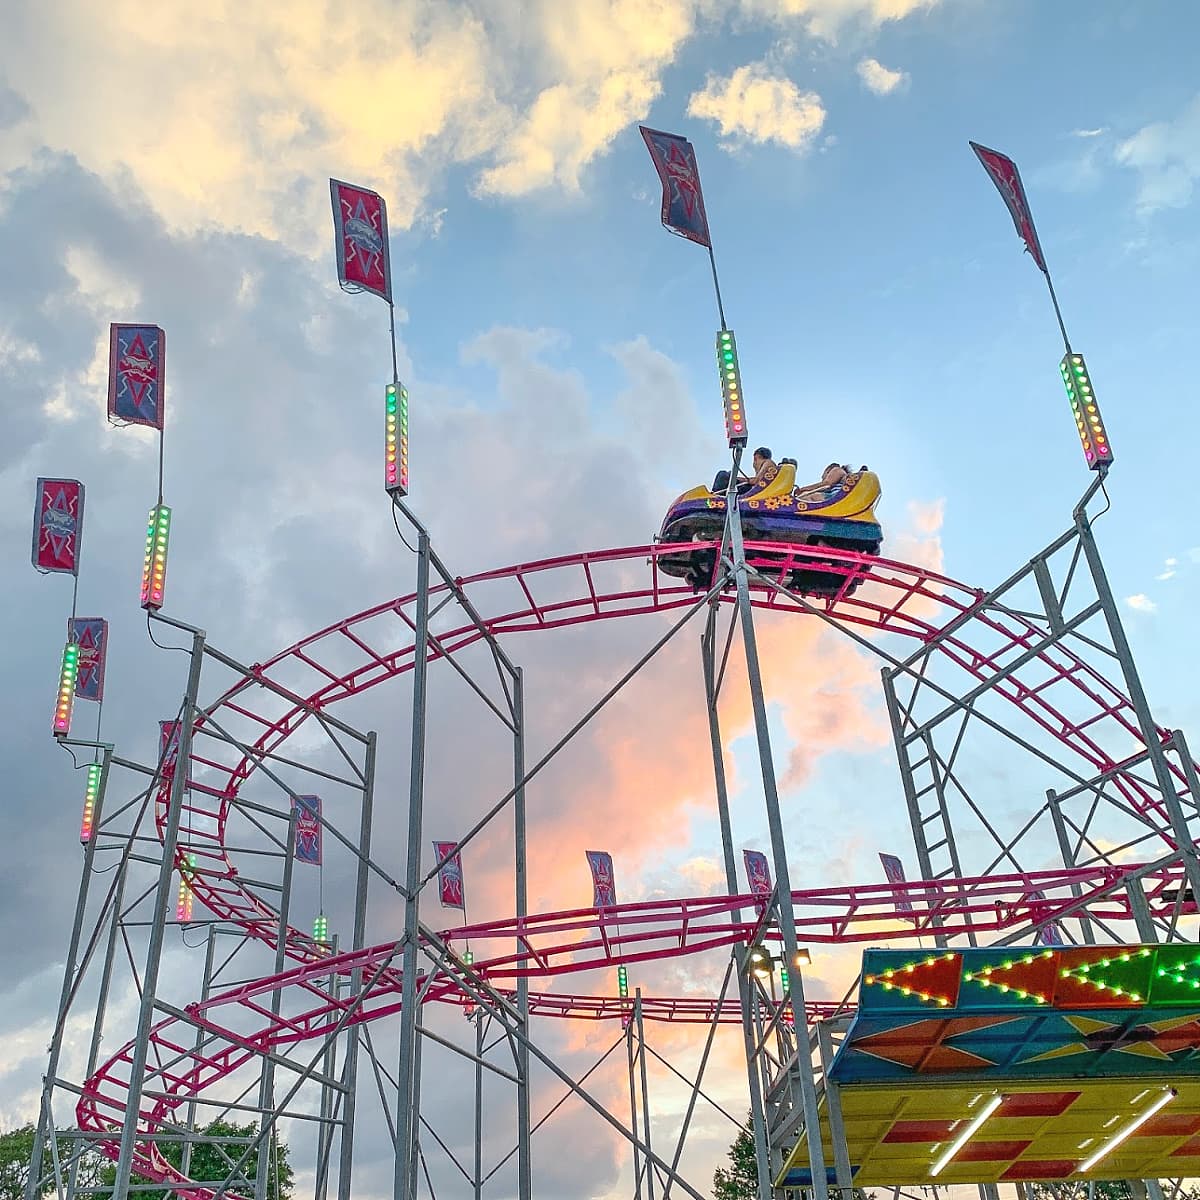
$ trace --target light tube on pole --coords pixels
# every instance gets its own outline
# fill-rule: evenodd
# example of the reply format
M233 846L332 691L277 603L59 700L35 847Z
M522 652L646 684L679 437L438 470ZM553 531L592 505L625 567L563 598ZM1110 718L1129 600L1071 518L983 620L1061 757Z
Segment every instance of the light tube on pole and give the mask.
M1001 1094L995 1094L985 1104L977 1115L934 1164L930 1173L932 1178L939 1174L1001 1104L1004 1098Z
M1087 1172L1121 1144L1177 1096L1176 1090L1172 1088L1165 1090L1151 1106L1120 1130L1078 1167L1079 1174Z

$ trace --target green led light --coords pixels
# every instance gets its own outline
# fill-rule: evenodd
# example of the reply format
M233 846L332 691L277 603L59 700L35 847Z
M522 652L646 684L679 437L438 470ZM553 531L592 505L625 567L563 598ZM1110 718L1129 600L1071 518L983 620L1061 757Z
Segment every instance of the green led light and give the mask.
M1071 353L1065 356L1060 364L1060 371L1076 423L1081 445L1088 468L1095 470L1113 463L1111 447L1096 402L1093 387L1082 355Z
M735 340L732 331L724 330L718 333L716 345L719 374L721 384L727 440L730 446L744 446L748 439L747 429Z
M628 998L628 986L627 971L625 965L619 965L617 969L618 990L621 998Z
M102 773L102 766L98 763L88 764L85 797L80 829L80 842L85 845L90 841L94 831L95 809L98 800Z
M144 559L140 603L143 608L156 610L162 607L165 591L165 582L171 515L170 507L160 504L149 511L146 545Z

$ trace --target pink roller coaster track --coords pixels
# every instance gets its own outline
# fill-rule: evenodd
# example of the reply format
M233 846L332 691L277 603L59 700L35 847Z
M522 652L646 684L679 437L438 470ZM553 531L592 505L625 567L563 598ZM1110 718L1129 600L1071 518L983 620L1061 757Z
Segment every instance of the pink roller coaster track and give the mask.
M981 682L993 680L1005 663L1023 662L992 688L1054 739L1089 775L1120 768L1143 748L1132 706L1116 687L1062 644L1046 644L1046 629L1020 613L981 606L982 593L922 567L849 553L766 543L747 543L747 559L779 571L834 557L841 585L818 605L828 620L871 637L887 633L927 645ZM274 947L279 913L240 876L224 847L230 808L263 752L274 752L314 714L408 671L414 660L415 594L398 598L332 624L253 669L295 699L280 715L275 694L242 680L197 719L197 726L236 716L259 730L249 752L232 766L193 754L193 766L209 769L208 780L190 782L193 831L177 847L178 866L195 856L193 891L214 915ZM148 1135L175 1119L179 1108L262 1054L285 1052L330 1033L351 1008L351 999L332 1000L322 983L360 967L368 990L350 1021L366 1023L399 1011L400 981L394 941L333 957L303 931L292 928L283 948L295 967L187 1006L188 1022L168 1016L152 1032L139 1124ZM1096 918L1130 919L1121 879L1140 868L1152 910L1169 912L1183 877L1175 865L1146 872L1140 863L946 880L802 890L792 894L798 930L808 942L853 942L913 938L937 926L946 934L1013 930L1083 904ZM536 915L451 929L440 936L450 946L472 939L475 971L502 992L521 976L538 981L596 968L685 956L747 941L759 914L753 896L688 898ZM482 620L439 631L429 661L453 655L485 638L684 608L697 599L688 587L661 572L658 559L674 548L654 545L577 554L494 570L456 581ZM129 1092L133 1047L130 1042L85 1082L76 1113L81 1129L115 1135L104 1147L114 1158ZM696 997L645 999L646 1018L678 1022L738 1021L738 1003ZM616 998L533 992L532 1014L593 1020L617 1018L623 1009ZM1165 852L1175 848L1160 798L1127 772L1116 779L1124 802L1160 830ZM134 1170L200 1200L213 1194L176 1173L148 1139L136 1143ZM762 588L753 597L758 609L811 614L804 604ZM453 980L437 978L425 999L461 1005L467 999ZM281 988L287 1016L272 1016L269 997ZM838 1005L810 1003L808 1019L830 1014ZM202 1052L191 1046L196 1024L208 1035ZM160 834L167 816L162 792L155 810ZM391 632L391 645L377 648L381 620ZM433 604L451 592L444 583L430 590ZM505 589L518 603L497 605L496 596ZM990 649L974 648L967 638L986 639ZM296 689L296 677L312 680L308 689Z

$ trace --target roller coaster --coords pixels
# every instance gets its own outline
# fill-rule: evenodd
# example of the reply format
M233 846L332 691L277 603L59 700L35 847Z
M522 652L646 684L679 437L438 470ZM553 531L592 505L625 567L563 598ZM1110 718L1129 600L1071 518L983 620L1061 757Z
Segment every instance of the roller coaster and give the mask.
M703 1195L655 1145L644 1063L640 1098L634 1074L648 1021L743 1026L765 1187L781 1190L780 1167L833 1089L828 1060L854 1011L853 994L841 1002L805 1000L797 939L814 944L1026 944L1053 926L1085 944L1133 927L1144 940L1178 940L1195 909L1196 857L1184 835L1196 822L1196 769L1181 735L1152 723L1086 514L1086 496L1069 531L996 589L971 588L922 566L821 546L719 539L700 545L715 566L702 596L661 569L669 542L586 552L456 577L445 568L416 517L419 589L338 621L260 663L245 667L206 643L203 632L157 613L153 620L193 639L176 763L131 764L104 746L104 791L112 771L140 772L149 780L141 799L162 850L149 908L160 915L138 981L142 995L136 1036L100 1061L103 1002L97 1010L92 1063L79 1085L57 1077L62 1030L93 947L131 921L120 900L137 832L97 811L98 837L89 844L46 1094L74 1091L80 1145L101 1149L129 1171L194 1198L263 1194L273 1128L319 1092L317 1188L349 1196L360 1057L366 1056L394 1116L396 1195L417 1195L424 1125L420 1109L419 1040L441 1036L417 1023L429 1005L468 1011L480 1032L492 1021L512 1048L519 1195L532 1195L536 1143L529 1108L530 1056L632 1144L638 1193L658 1183ZM736 884L717 712L721 678L734 630L742 630L757 708L763 707L753 648L755 622L805 619L829 626L879 658L922 879L793 890L778 855L773 895L748 894ZM524 911L523 788L615 694L681 630L700 621L729 894L530 914ZM375 740L336 717L337 705L403 675L413 679L414 764L420 761L429 666L471 677L464 659L475 646L499 667L504 704L487 703L515 736L515 782L460 845L507 809L516 810L518 907L515 917L436 931L420 918L421 856L400 882L374 860L370 839ZM543 760L524 769L521 676L503 648L511 636L664 613L670 628ZM350 949L336 947L288 923L295 827L289 773L313 764L313 727L343 758L342 784L360 795L358 830L325 829L355 857L358 885ZM221 988L207 965L202 996L175 1008L154 994L175 875L182 875L213 924L273 953L276 970ZM1018 830L999 830L972 799L954 763L964 727L972 721L1045 768L1058 787ZM632 1111L628 1122L609 1112L543 1049L533 1031L547 1018L619 1024L628 1043ZM195 1182L163 1154L162 1145L196 1131L196 1108L227 1110L244 1079L257 1079L259 1135L221 1185ZM671 995L647 982L636 998L548 988L588 972L700 955L727 957L740 995ZM263 881L239 860L234 829L250 810L282 831L271 857L281 879ZM366 945L366 897L373 876L404 899L405 935ZM777 997L745 970L749 948L780 944L793 964L785 993ZM369 1042L372 1022L411 1016L396 1078ZM87 888L105 837L122 850L122 869L97 912ZM953 818L987 832L993 853L980 870L963 871ZM1020 860L1038 824L1058 834L1062 866L1025 870ZM816 599L779 584L817 559L840 583ZM806 1187L819 1197L848 1183L822 1163L819 1140ZM197 697L205 664L236 678L206 705ZM415 766L410 799L410 839L421 846L421 779ZM775 791L769 744L760 744L766 795ZM471 1189L484 1193L483 1171L466 1169ZM248 800L268 780L277 801ZM102 995L108 995L113 961L103 963ZM480 1034L475 1073L487 1070Z

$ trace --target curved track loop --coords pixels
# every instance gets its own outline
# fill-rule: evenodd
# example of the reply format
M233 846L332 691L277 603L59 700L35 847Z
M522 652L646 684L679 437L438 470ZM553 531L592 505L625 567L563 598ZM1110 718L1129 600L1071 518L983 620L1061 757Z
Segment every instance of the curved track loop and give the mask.
M984 594L922 567L844 552L751 542L747 558L772 572L807 567L819 556L842 581L835 595L811 602L834 624L909 638L915 650L936 640L936 650L983 684L1018 658L1019 668L991 686L1058 742L1083 776L1118 768L1143 748L1131 702L1089 664L1061 645L1045 645L1046 630L1022 614L979 604ZM247 752L231 765L193 754L190 808L194 830L180 841L177 863L186 866L194 854L193 891L213 914L274 947L279 913L239 874L224 847L231 808L263 752L276 752L312 715L412 669L416 595L407 595L339 621L252 669L256 680L270 680L273 692L244 680L204 711L196 727L240 721L255 731ZM154 1028L139 1125L149 1133L172 1121L187 1099L226 1079L254 1058L326 1036L345 1015L349 1001L332 1001L320 983L359 966L373 983L353 1021L365 1023L398 1011L400 986L394 942L334 957L300 929L288 929L284 950L296 967L187 1007L187 1021L170 1016ZM541 981L596 967L686 955L746 941L756 926L753 896L686 899L539 915L451 930L442 935L450 947L469 936L477 948L472 970L501 992L520 975ZM823 889L794 892L798 929L812 943L910 938L939 924L945 933L1016 930L1082 896L1096 917L1129 918L1119 869L1100 867L944 882ZM492 637L683 608L697 601L690 588L660 572L657 560L674 548L655 545L579 554L498 569L455 581ZM86 1082L76 1111L81 1129L119 1132L129 1088L130 1043ZM738 1020L737 1004L685 996L645 1000L647 1017L675 1021ZM531 994L532 1013L579 1019L619 1017L618 1000L546 992ZM211 1191L187 1184L147 1141L137 1143L134 1170L201 1200ZM1128 774L1118 778L1125 800L1174 847L1159 798ZM486 636L473 621L437 630L429 661L455 655ZM1143 878L1153 907L1169 913L1181 877L1176 867L1162 867ZM756 608L812 614L810 607L763 587L753 593ZM462 1005L465 994L451 979L436 978L425 998ZM433 608L455 596L443 583L431 590ZM283 992L283 1017L270 1015L270 992ZM985 628L989 649L973 648L967 638ZM193 1051L194 1023L206 1034L202 1052ZM160 831L166 816L164 788L155 809ZM810 1020L831 1007L810 1005ZM293 698L280 712L279 692ZM1065 687L1070 706L1056 699Z

